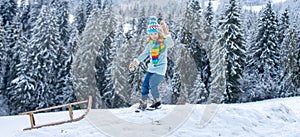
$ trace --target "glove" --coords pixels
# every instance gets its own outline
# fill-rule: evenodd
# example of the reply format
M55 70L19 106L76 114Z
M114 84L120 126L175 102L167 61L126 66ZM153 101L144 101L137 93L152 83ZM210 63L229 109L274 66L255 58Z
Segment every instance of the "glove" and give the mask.
M129 68L130 71L134 71L136 67L137 67L139 63L137 59L134 59L133 62L130 63Z
M170 34L169 31L167 24L162 20L160 23L161 28L162 27L164 34L165 35L169 35Z

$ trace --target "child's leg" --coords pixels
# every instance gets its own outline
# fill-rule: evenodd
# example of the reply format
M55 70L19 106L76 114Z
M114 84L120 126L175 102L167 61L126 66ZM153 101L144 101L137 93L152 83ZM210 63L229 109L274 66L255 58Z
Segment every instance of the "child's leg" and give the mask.
M164 76L163 75L155 74L154 72L150 78L149 82L151 91L151 93L154 99L159 99L160 95L158 90L158 86L163 80Z
M144 79L142 86L142 93L141 91L142 96L142 100L147 100L150 88L149 84L149 80L151 76L151 73L147 72Z

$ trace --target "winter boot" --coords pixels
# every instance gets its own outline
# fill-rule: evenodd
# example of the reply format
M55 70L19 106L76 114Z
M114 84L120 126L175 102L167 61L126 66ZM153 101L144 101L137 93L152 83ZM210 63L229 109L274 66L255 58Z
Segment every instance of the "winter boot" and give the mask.
M155 99L154 99L153 103L150 107L150 108L154 108L157 109L161 104L161 102L159 98Z
M145 110L147 107L147 101L145 100L140 99L139 101L139 105L138 109Z

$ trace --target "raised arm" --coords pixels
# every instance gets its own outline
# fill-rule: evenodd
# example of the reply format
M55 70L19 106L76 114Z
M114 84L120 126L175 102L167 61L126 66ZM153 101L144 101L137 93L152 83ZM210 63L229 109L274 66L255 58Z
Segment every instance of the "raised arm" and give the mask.
M164 43L168 49L169 48L170 48L174 46L173 39L172 41L171 35L169 31L169 29L167 25L164 21L161 21L160 24L164 33L164 39L165 37Z

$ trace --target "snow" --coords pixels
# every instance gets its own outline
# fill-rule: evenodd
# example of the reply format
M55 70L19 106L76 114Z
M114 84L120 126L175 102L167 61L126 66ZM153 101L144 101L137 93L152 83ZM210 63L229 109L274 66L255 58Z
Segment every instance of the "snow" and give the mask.
M258 12L266 6L264 5L255 5L251 6L243 6L243 9L249 10L253 11ZM285 2L287 0L272 0L272 4L276 4Z
M33 137L37 136L50 137L54 136L59 137L66 137L83 136L87 137L122 136L141 136L145 137L150 136L187 137L197 137L195 136L208 137L222 136L229 137L242 136L247 137L266 136L279 137L283 136L288 137L299 137L300 133L300 109L299 105L300 101L300 97L287 98L276 99L258 102L239 104L228 104L192 105L188 104L184 105L163 105L161 109L153 111L148 111L137 113L134 112L136 106L128 108L114 109L94 109L81 121L59 125L24 131L21 129L29 127L29 117L26 115L0 117L1 129L1 135L7 137ZM37 125L59 121L68 120L68 111L36 114L35 118ZM78 110L74 112L74 118L84 113L84 110Z
M272 3L282 3L286 1L287 0L272 0Z

